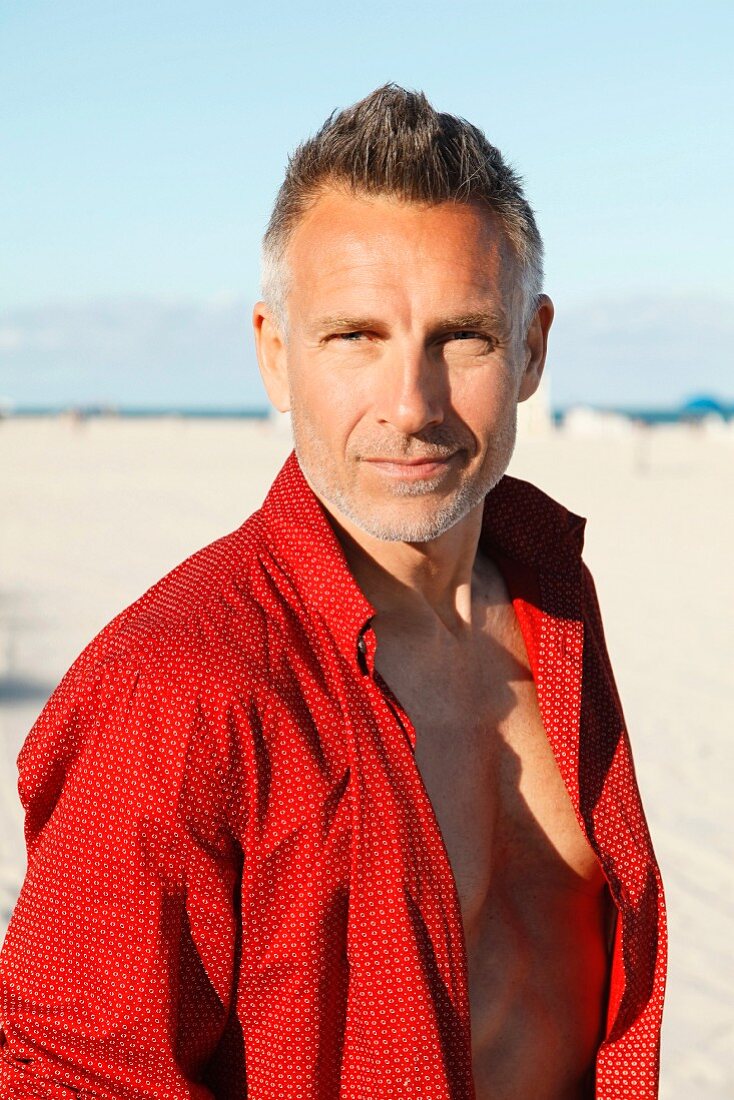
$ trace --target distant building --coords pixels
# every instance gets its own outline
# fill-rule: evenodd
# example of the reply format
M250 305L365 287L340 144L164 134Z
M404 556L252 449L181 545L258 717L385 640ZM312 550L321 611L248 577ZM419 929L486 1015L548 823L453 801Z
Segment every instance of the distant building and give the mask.
M543 374L538 390L528 400L519 403L517 416L518 436L540 436L549 434L554 428L550 402L550 390L547 378Z
M290 412L281 413L271 406L268 412L268 418L269 422L276 430L280 434L286 435L291 433L291 416Z
M570 434L578 436L621 436L628 435L634 429L634 421L620 413L612 410L607 410L584 405L576 405L564 410L562 424L564 432Z
M690 398L678 407L604 406L580 403L564 407L553 411L554 422L565 429L587 434L616 429L613 424L621 428L622 423L652 426L683 424L734 424L734 404L706 395Z

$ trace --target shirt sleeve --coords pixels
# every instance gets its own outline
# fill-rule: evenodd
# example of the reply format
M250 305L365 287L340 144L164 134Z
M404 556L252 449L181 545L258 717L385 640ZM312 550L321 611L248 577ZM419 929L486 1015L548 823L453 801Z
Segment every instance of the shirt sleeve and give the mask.
M20 796L25 812L27 872L0 958L0 1096L14 1100L29 1097L135 1100L213 1097L207 1075L228 1026L238 925L236 910L238 853L226 825L227 755L212 735L206 705L183 676L161 676L127 661L85 662L80 658L57 688L29 734L18 758Z

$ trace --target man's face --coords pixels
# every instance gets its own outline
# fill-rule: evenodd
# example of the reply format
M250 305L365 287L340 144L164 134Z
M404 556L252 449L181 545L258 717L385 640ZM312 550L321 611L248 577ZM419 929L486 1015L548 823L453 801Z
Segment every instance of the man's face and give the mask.
M469 514L506 471L514 447L517 403L536 389L542 367L522 328L518 268L502 230L492 214L471 206L449 203L429 207L327 190L296 227L288 249L290 277L288 342L259 356L278 366L263 373L276 406L291 410L295 449L308 482L330 510L376 538L417 543L434 539ZM541 337L543 357L549 318ZM269 340L279 343L271 325Z

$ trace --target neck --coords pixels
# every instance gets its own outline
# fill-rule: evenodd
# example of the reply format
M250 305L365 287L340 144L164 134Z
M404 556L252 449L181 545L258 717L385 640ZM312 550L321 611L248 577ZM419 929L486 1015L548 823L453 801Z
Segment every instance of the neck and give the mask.
M332 505L318 496L330 515L353 576L369 601L381 616L399 616L403 622L418 622L437 618L452 633L459 634L472 624L472 590L475 574L483 511L482 503L437 539L422 543L395 542L378 539L359 528Z

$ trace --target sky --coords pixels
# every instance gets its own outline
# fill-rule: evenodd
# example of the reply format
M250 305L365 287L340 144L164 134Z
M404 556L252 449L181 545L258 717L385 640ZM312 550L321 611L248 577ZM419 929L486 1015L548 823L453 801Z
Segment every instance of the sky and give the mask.
M259 244L290 152L331 114L388 81L423 90L436 108L463 116L480 127L522 176L546 245L546 289L557 306L546 370L552 402L670 406L705 392L733 401L734 292L731 123L734 5L729 2L480 2L440 4L378 0L365 4L233 3L0 0L0 225L0 402L26 406L98 403L199 407L263 406L249 316L259 291Z

